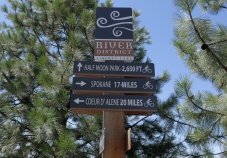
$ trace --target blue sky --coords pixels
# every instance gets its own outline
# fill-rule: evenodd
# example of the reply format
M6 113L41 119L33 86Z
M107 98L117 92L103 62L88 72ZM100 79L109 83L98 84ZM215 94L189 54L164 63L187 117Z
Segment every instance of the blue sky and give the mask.
M199 90L204 90L213 91L215 90L211 83L205 81L200 79L195 75L191 74L189 69L184 65L183 61L178 58L176 48L172 45L172 41L174 38L173 32L174 26L174 16L177 11L177 9L174 5L172 0L139 0L114 0L114 7L130 7L141 12L141 16L139 18L141 27L145 26L149 30L152 43L151 45L146 45L145 47L147 51L147 55L152 61L155 65L156 76L159 76L166 70L171 74L172 78L170 82L164 86L162 93L159 95L161 99L165 99L173 92L174 88L174 84L175 80L182 76L189 75L194 82L193 87L194 92L197 92ZM0 13L0 21L4 21L6 16L2 13ZM0 5L6 3L6 0L1 0ZM100 2L105 2L105 0L101 0ZM198 15L201 16L207 17L204 15Z
M135 0L114 0L114 7L130 7L141 12L140 21L140 26L145 26L149 30L152 42L152 45L146 45L147 55L152 61L155 65L156 76L159 76L166 70L171 74L172 78L170 82L164 86L163 93L159 95L161 99L165 99L173 92L174 88L174 84L175 80L182 76L188 75L192 78L193 82L193 90L196 94L198 90L205 91L203 90L212 91L216 91L212 84L206 81L199 79L196 74L192 74L185 64L183 62L177 55L177 49L173 46L172 42L174 38L173 30L174 28L174 19L177 12L179 13L177 8L174 5L173 0L141 0L143 1ZM201 17L206 18L206 14L199 14L198 9L196 9L194 15L196 17ZM99 1L102 2L106 2L103 0Z

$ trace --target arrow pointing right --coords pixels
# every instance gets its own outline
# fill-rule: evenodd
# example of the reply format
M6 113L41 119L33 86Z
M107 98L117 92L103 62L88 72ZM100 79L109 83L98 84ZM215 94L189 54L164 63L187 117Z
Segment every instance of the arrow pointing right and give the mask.
M78 98L73 101L78 104L81 102L84 102L84 100L81 100Z
M80 82L76 82L76 84L81 86L81 87L85 85L86 85L86 83L82 81Z

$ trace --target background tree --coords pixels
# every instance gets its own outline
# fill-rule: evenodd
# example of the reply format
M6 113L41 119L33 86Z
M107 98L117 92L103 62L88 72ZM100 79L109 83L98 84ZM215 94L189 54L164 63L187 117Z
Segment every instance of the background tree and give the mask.
M177 132L182 135L182 138L189 148L188 153L183 155L186 157L214 157L216 154L222 157L226 157L227 153L227 96L227 35L227 29L226 25L213 23L212 20L202 18L194 17L193 11L199 6L207 15L216 13L217 17L219 12L225 12L227 8L227 1L223 0L175 0L175 5L181 11L176 21L174 45L175 45L181 58L191 70L191 72L196 74L203 79L213 83L213 84L218 90L218 95L210 92L199 92L195 95L192 91L192 82L189 77L183 77L175 82L176 84L174 96L181 100L181 102L166 108L162 106L162 117L167 119L171 125L175 125ZM218 144L222 147L220 152L215 151L215 148Z
M132 149L127 152L128 158L142 158L140 157L149 158L174 158L180 156L185 153L186 147L182 143L177 141L177 136L173 132L174 127L173 127L171 122L163 116L163 107L166 108L172 107L178 103L178 99L175 95L171 95L168 99L164 101L159 99L158 102L158 111L151 116L139 117L128 117L132 121L127 121L126 127L132 129ZM162 87L170 80L170 76L166 71L160 76L156 77L157 87L157 94L161 93Z
M0 28L0 135L1 157L38 157L101 157L98 153L99 147L99 138L101 135L101 128L102 118L98 116L71 114L69 107L72 79L73 61L78 60L90 61L93 60L93 54L95 18L95 10L98 4L97 0L8 0L8 4L1 8L6 14L9 21L1 23ZM174 137L170 135L171 128L166 128L162 125L147 118L142 119L139 124L132 125L131 120L136 120L141 119L136 117L129 117L127 122L128 126L133 126L134 137L133 142L135 143L128 155L148 157L154 156L153 146L160 150L157 153L159 157L164 157L177 155L178 148L175 148ZM139 12L134 11L134 42L135 62L142 62L146 53L144 45L150 43L150 38L147 31L144 27L140 28L138 25ZM164 83L169 79L168 75L164 72L163 76L157 78L159 92ZM104 4L100 5L104 7L113 7L112 1L108 1Z

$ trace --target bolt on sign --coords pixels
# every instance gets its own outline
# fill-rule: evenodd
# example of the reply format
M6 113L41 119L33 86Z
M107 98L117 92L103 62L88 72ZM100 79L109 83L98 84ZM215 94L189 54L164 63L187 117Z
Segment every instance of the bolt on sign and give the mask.
M126 61L133 61L134 59L133 46L133 33L132 22L133 18L132 13L132 9L130 8L108 8L98 7L96 11L96 20L95 41L95 46L94 57L95 61L117 60Z

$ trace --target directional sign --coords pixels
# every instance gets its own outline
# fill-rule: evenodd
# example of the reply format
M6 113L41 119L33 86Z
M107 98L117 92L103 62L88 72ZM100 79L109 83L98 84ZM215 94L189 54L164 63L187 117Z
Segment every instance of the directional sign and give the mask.
M121 76L140 77L153 77L155 76L154 65L153 63L133 63L113 62L95 62L79 61L75 61L74 66L74 70L73 72L78 76L95 76L93 75L102 76Z
M73 91L76 92L99 92L106 93L104 92L113 93L135 93L152 94L156 92L156 84L155 79L141 78L89 78L75 77L73 80Z
M156 96L152 96L130 95L92 95L76 94L72 94L71 97L70 106L72 110L76 113L77 108L79 110L108 110L129 111L135 111L135 113L139 111L148 112L155 112L157 109L157 100Z

